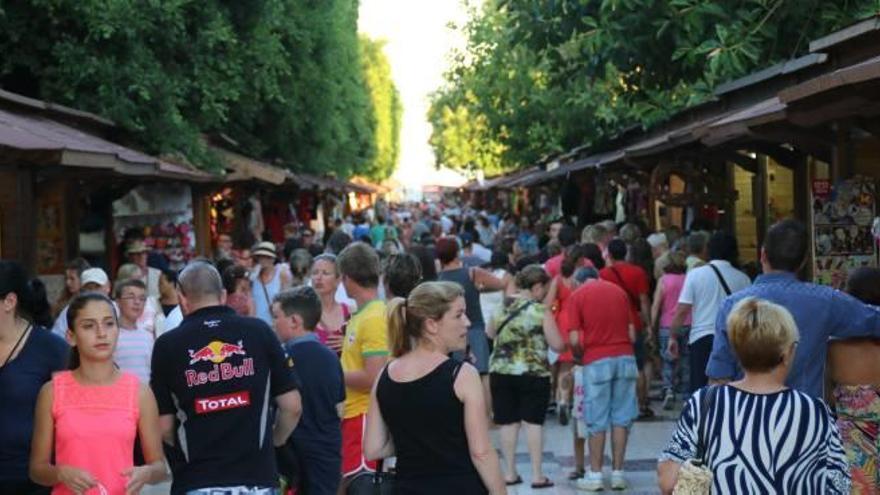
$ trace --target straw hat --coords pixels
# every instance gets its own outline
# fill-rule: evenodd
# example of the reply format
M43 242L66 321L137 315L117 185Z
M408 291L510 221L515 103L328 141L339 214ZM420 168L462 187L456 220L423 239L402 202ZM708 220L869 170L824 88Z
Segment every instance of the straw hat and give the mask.
M273 259L277 259L277 254L275 245L271 242L261 242L256 244L252 250L252 256L254 257L261 256L268 257Z
M136 240L131 242L128 246L126 250L126 255L130 255L135 254L144 253L149 251L149 249L144 242L139 240Z

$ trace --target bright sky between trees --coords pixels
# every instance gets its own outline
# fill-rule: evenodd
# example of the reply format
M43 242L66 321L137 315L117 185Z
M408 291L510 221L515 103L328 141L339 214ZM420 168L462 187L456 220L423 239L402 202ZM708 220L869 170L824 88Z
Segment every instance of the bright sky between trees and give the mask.
M443 73L448 66L447 56L452 49L464 46L464 39L448 27L449 23L463 24L466 19L466 10L460 0L361 0L359 16L359 31L373 38L387 40L385 51L392 66L392 76L400 93L404 110L402 121L400 162L394 178L409 188L419 187L442 178L446 174L436 171L434 155L429 143L431 128L427 119L428 95L443 83Z

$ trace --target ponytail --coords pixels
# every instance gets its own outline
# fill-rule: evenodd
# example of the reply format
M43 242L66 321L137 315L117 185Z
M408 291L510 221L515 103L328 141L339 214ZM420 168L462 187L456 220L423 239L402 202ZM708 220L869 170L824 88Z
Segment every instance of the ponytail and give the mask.
M399 357L412 350L411 338L407 329L407 306L406 299L398 297L393 299L390 303L388 311L388 331L389 345L391 352L394 357Z
M415 287L408 298L397 297L390 301L387 314L389 346L393 357L399 357L413 350L414 342L422 337L424 323L428 319L440 320L450 308L455 299L464 295L463 290L460 285L450 282L425 282Z

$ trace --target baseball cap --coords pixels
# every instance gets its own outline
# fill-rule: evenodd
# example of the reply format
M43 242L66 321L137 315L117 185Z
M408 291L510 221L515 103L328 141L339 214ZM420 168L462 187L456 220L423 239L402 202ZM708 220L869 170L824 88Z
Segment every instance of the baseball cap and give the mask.
M649 245L653 248L659 247L659 246L664 244L668 245L667 237L666 237L665 233L653 233L647 237L647 241Z
M81 285L85 285L91 283L97 284L101 286L105 286L109 284L109 277L103 269L99 268L90 268L82 272L81 279Z
M275 245L271 242L264 242L259 243L253 248L251 253L253 257L262 256L277 259L277 254Z

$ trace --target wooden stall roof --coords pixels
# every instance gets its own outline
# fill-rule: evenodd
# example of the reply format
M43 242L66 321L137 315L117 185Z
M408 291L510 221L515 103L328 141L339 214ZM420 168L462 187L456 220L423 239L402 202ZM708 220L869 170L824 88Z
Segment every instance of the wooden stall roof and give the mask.
M788 103L804 99L817 94L846 86L857 84L880 78L880 55L857 64L830 72L783 90L779 94L779 99L783 102Z
M92 132L59 121L44 113L26 110L27 106L36 106L35 100L22 97L16 99L7 92L5 101L0 97L0 148L7 149L5 160L15 164L56 165L107 170L125 176L146 176L202 182L215 180L215 176L188 166L167 161L110 141ZM72 117L93 120L95 124L105 125L109 122L83 112ZM76 112L65 108L61 112ZM11 101L14 105L2 105Z
M289 176L286 170L217 146L210 146L211 150L218 154L221 158L227 171L224 182L237 182L257 180L272 185L280 185L287 181Z

